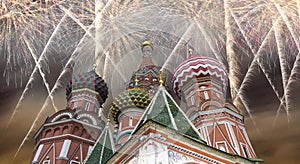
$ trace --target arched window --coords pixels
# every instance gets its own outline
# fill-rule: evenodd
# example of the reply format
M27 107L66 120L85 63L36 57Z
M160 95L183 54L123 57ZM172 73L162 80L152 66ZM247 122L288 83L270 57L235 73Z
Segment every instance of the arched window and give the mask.
M129 120L129 127L131 127L133 122L133 117L131 116Z

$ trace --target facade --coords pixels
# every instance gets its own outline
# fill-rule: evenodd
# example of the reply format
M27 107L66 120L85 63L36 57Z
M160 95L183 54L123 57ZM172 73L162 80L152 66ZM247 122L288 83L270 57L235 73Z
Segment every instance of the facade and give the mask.
M103 112L102 105L108 96L108 89L104 80L93 71L75 76L67 86L67 108L56 113L47 119L35 136L36 140L32 162L44 164L50 163L73 164L119 163L140 164L190 163L209 164L225 164L258 163L263 161L257 158L245 128L243 117L235 106L226 100L226 92L228 77L225 68L213 58L193 56L191 50L188 58L184 61L174 70L174 74L163 72L160 67L153 64L151 56L153 44L147 41L142 44L143 59L138 69L129 80L125 91L121 92L113 101L108 112ZM175 100L186 102L179 105ZM165 81L172 81L172 84L164 84Z

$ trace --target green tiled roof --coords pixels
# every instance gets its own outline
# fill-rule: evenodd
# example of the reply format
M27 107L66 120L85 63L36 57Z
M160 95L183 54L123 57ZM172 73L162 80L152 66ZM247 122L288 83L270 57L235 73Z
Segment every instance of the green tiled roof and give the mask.
M114 153L113 139L109 128L109 126L108 124L100 135L95 144L91 153L86 159L84 163L87 164L104 164Z
M194 126L189 120L185 114L172 98L170 94L166 91L165 87L161 86L160 86L157 92L147 108L141 119L133 132L133 133L140 127L148 120L152 120L163 125L176 130L181 133L189 136L196 139L202 139L201 136L197 130Z

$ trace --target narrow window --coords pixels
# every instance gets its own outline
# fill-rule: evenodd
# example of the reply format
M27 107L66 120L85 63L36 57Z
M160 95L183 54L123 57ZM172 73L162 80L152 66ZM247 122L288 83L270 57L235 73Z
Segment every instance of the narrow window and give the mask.
M195 101L194 96L191 96L191 105L195 105Z
M38 162L38 159L43 148L44 144L40 144L42 145L39 145L38 149L34 157L33 162L34 163Z
M246 158L249 158L249 156L247 148L244 144L242 147L243 147L243 150Z
M122 119L119 124L119 131L121 131L122 127Z
M133 119L132 115L129 120L129 127L133 126L132 125Z
M207 91L204 91L204 96L206 100L209 99L209 96Z
M86 104L85 110L88 111L89 111L90 103L88 101Z
M66 140L65 139L60 153L59 158L65 158L63 159L67 158L67 155L71 144L71 140L67 140L69 139Z
M74 102L74 108L77 108L78 106L78 101Z

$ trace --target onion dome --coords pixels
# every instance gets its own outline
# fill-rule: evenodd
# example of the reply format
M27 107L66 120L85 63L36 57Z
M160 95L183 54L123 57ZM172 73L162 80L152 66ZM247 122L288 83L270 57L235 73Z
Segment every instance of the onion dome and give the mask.
M107 99L108 95L108 88L106 82L94 71L96 70L92 70L92 71L80 74L72 78L72 79L68 84L66 89L66 93L67 99L69 99L72 91L76 90L85 89L89 89L98 93L103 101L103 102Z
M139 108L144 109L148 106L152 98L152 97L146 90L139 88L130 88L132 89L128 89L118 95L113 101L112 106L110 109L110 111L114 119L117 120L117 117L121 110L132 107L135 107Z
M227 82L228 77L225 68L218 61L213 58L209 57L199 56L193 56L191 53L190 56L175 69L175 72L172 81L173 89L179 98L181 98L181 92L182 88L186 83L195 78L207 77L210 76L214 77L218 79L222 82L224 91L226 90Z

